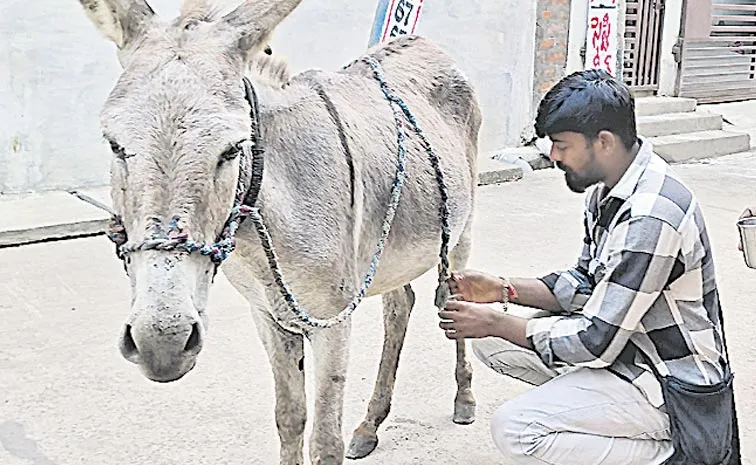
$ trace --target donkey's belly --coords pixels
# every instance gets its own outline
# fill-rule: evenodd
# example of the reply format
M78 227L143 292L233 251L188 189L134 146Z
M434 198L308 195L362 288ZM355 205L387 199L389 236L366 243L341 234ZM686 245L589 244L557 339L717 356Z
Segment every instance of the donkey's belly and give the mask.
M423 247L405 251L404 257L400 260L387 260L380 265L379 269L374 282L368 294L370 296L382 294L398 288L418 278L432 268L434 271L436 266L440 261L439 253L441 248Z
M381 294L397 288L417 278L431 269L435 270L441 259L441 219L437 208L424 212L402 210L398 211L371 289L369 295ZM472 215L472 197L470 191L450 191L450 207L449 221L451 229L447 253L447 259L460 239L466 226ZM371 244L375 247L374 242L363 235L363 244Z

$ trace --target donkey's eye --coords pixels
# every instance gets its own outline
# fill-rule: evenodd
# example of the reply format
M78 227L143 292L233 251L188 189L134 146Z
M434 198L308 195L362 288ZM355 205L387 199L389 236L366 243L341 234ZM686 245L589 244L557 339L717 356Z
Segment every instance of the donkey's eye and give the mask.
M123 160L131 156L133 156L126 153L125 149L115 142L113 141L108 141L110 145L112 151L114 155L118 158Z
M219 159L219 164L221 164L225 161L229 161L233 160L238 157L242 150L242 144L243 143L239 142L232 145L224 151L221 155Z

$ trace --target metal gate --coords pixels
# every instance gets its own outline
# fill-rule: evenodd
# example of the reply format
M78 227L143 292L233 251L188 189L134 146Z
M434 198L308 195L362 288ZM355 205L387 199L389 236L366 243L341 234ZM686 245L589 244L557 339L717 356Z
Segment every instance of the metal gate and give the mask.
M635 91L653 93L657 91L659 86L659 53L662 36L662 30L664 10L664 0L628 0L626 4L623 61L623 78L625 83Z
M676 56L679 66L676 87L676 95L683 97L692 97L703 103L725 102L756 98L756 0L686 0L683 7L683 18L681 36L676 46Z

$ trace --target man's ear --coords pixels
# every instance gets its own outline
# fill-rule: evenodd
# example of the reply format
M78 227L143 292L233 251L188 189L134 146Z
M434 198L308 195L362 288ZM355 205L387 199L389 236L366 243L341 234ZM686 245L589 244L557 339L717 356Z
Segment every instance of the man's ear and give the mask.
M302 0L245 0L242 4L222 18L219 22L224 28L230 30L234 41L234 45L238 47L238 51L245 56L265 47L265 42L279 24L300 4Z
M618 136L611 132L606 130L601 130L598 134L595 141L597 145L595 148L603 153L609 154L613 154L617 150L618 146L621 142Z
M80 4L84 7L86 14L104 36L116 44L119 50L123 50L142 34L147 25L156 15L146 0L79 0Z

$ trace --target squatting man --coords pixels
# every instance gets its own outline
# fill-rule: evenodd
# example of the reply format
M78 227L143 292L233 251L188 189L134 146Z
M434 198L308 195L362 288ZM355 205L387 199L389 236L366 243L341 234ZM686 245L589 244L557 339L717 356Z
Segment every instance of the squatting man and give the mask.
M570 191L585 194L583 250L575 267L535 279L503 278L477 270L455 271L448 281L452 297L441 312L439 325L450 339L471 338L475 355L493 370L536 386L500 407L491 421L492 438L499 450L518 464L662 464L673 453L668 416L661 408L664 403L661 387L639 350L648 354L674 377L696 384L717 383L723 376L723 354L719 323L706 316L719 314L719 301L705 222L695 196L655 152L649 141L637 135L634 100L626 86L600 70L588 70L565 77L549 91L540 104L536 120L536 135L552 139L551 158L563 172ZM486 304L507 301L521 306L501 313Z

